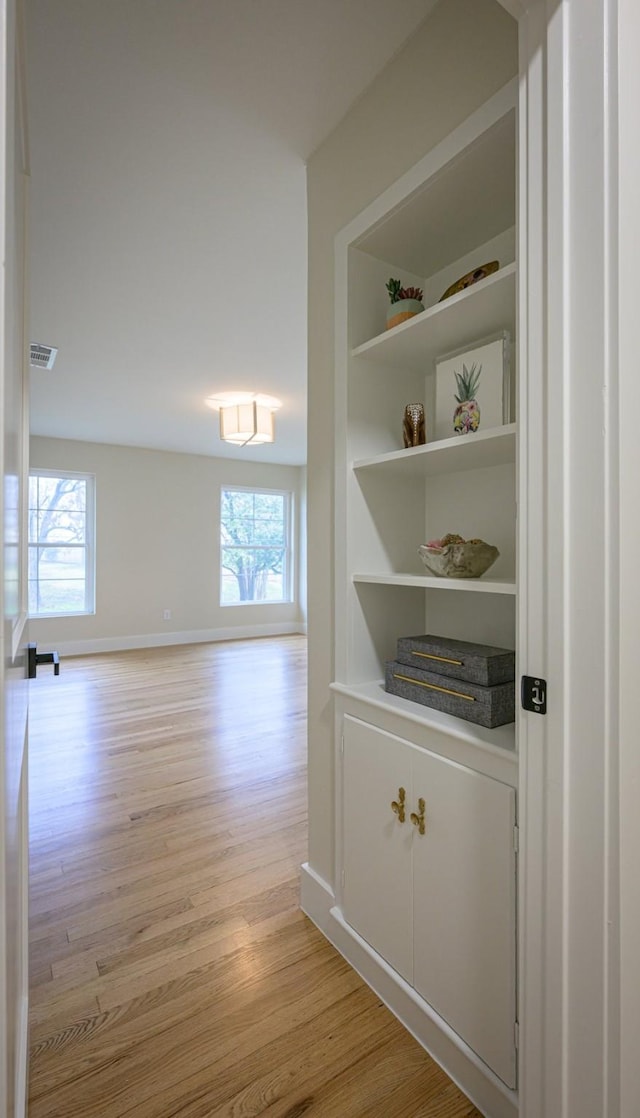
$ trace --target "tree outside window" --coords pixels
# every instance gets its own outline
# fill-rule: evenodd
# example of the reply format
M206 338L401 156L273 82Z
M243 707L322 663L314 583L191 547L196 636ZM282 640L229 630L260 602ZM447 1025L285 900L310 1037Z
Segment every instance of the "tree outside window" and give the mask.
M42 472L31 474L29 480L29 612L31 616L94 612L94 602L92 542L93 538L93 503L94 481L92 476L61 473Z
M290 600L290 493L281 492L224 488L221 493L221 604L228 605L250 602L281 602Z

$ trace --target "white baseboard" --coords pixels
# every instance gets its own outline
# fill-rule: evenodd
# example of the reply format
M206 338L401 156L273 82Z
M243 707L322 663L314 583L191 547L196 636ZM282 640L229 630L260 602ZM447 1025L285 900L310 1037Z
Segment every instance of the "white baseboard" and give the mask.
M381 1000L469 1098L480 1111L491 1118L518 1118L517 1094L505 1087L476 1055L431 1008L346 922L337 906L333 890L306 862L301 868L301 908L345 959L350 963Z
M330 914L336 903L335 895L325 880L318 875L308 863L304 863L301 868L301 887L300 904L303 911L327 937L331 922Z
M136 649L198 643L205 643L283 635L306 634L306 624L295 622L283 622L270 624L187 631L176 631L135 635L128 635L80 640L55 642L59 656L75 656L106 652L113 652Z

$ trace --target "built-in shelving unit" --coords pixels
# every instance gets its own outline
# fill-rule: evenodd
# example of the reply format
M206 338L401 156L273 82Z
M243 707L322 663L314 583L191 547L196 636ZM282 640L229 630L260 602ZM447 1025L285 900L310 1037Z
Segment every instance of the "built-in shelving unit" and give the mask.
M514 366L516 319L515 157L516 147L515 87L511 86L464 124L423 162L424 179L401 183L370 210L337 252L337 375L336 392L338 443L336 504L338 515L336 571L336 682L383 678L385 661L394 658L398 637L425 632L515 648L516 553L516 423L517 371ZM434 439L436 360L505 332L511 337L510 412L505 423L468 435ZM417 550L422 543L450 532L485 540L499 548L499 559L481 579L437 578L426 573ZM386 330L387 282L391 276L424 290L425 311L392 329ZM405 404L424 402L428 442L415 448L403 448L402 423ZM461 275L490 260L499 260L499 270L443 301L443 292Z
M518 756L515 723L491 730L384 690L385 665L396 658L398 638L427 633L515 649L517 574L516 548L517 372L512 362L504 394L503 421L459 437L453 432L442 439L443 423L434 424L437 359L456 356L495 337L511 337L504 351L516 354L516 237L515 230L516 82L493 97L352 224L336 241L336 441L335 676L332 684L336 721L335 943L360 970L365 949L370 980L401 1017L408 985L412 991L411 1030L437 1052L433 1029L441 1029L465 1057L471 1075L487 1071L486 1112L510 1118L516 1113L516 870L514 845ZM437 578L426 571L418 551L421 544L451 532L497 546L499 558L481 579ZM423 288L426 310L397 327L385 330L388 279ZM418 401L426 406L426 443L404 449L402 429L405 406ZM441 296L459 277L495 259L499 270L450 298ZM423 680L424 693L445 690L437 679Z

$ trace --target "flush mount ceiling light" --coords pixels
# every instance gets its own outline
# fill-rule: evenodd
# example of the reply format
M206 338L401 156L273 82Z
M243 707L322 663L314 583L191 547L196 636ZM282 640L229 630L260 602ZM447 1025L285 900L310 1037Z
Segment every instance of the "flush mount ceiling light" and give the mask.
M269 443L274 442L274 433L273 412L268 408L258 405L254 401L250 403L224 406L220 408L220 436L222 440L240 446Z
M206 399L207 405L219 411L220 423L220 436L223 441L240 446L270 443L274 441L274 412L280 405L280 401L273 397L245 392L225 392Z

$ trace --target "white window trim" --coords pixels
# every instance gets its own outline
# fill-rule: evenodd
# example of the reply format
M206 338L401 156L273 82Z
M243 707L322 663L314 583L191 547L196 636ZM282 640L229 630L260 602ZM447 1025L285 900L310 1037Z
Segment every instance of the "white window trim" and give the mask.
M295 560L294 543L294 493L290 490L256 486L244 486L232 484L221 484L220 489L219 518L220 527L219 534L219 604L220 608L232 608L262 606L274 607L293 604L295 589L294 582ZM221 539L222 513L222 496L224 492L234 492L256 494L271 496L280 496L284 498L284 532L285 536L283 570L283 586L284 596L277 600L265 600L261 599L245 601L229 602L222 602L222 581L223 577L222 552L225 546Z
M59 469L45 469L32 466L29 471L29 477L42 477L65 478L83 480L87 482L85 516L85 545L73 544L65 546L81 548L85 551L85 599L90 602L91 608L84 610L58 612L60 611L29 613L29 619L34 621L50 618L65 618L96 615L95 580L96 535L95 502L96 476L92 473ZM35 545L27 539L27 549L45 545Z

